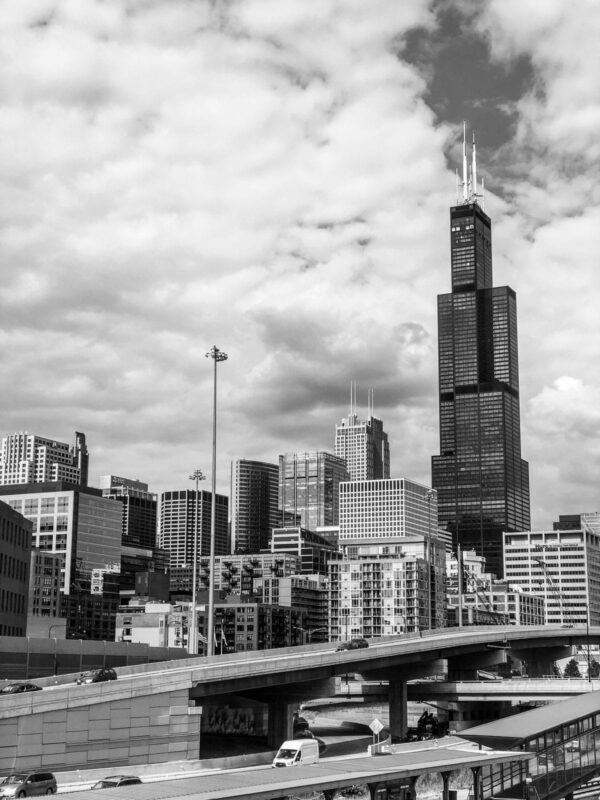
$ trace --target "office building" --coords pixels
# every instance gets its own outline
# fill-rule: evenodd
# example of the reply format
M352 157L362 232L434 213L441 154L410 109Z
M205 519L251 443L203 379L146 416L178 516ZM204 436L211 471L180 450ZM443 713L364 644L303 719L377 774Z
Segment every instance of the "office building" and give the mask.
M47 638L65 638L66 632L66 619L61 616L61 575L62 559L59 554L32 548L30 552L30 577L27 631L27 636Z
M328 641L329 622L328 617L328 588L327 578L320 574L308 575L291 575L284 577L266 574L263 578L255 580L255 594L258 602L292 608L303 611L305 615L305 626L302 632L301 642L308 644Z
M6 503L0 501L0 636L25 636L27 627L32 529L31 523Z
M388 437L383 428L383 422L372 414L372 389L369 393L369 408L366 420L361 420L354 410L355 400L353 396L351 403L350 414L336 427L335 444L335 455L345 460L351 481L386 478L390 478L390 461Z
M112 475L107 475L99 477L99 486L103 496L120 502L123 507L122 534L122 545L130 547L138 547L144 549L151 549L156 546L157 524L157 495L148 491L148 484L139 481Z
M435 536L437 532L437 493L430 488L404 478L356 481L341 483L340 491L339 546L354 542L398 541L409 535L419 535L424 537Z
M309 451L311 452L289 453L279 456L279 503L280 527L299 527L315 532L317 527L337 525L339 514L339 489L340 483L349 479L345 460L326 452Z
M0 458L0 486L52 482L61 481L83 486L87 486L89 457L84 433L75 432L75 444L71 445L24 432L5 435L2 439Z
M335 546L317 534L298 527L286 527L273 529L270 545L271 554L296 554L300 559L302 573L307 574L319 573L327 576L329 560L339 556Z
M231 515L231 550L235 553L256 553L268 547L272 529L279 524L278 501L278 465L259 461L242 459L231 462L231 489L230 493Z
M517 586L524 591L543 597L545 604L546 624L562 625L585 624L589 620L590 625L600 625L600 533L593 524L589 527L584 524L580 529L541 531L527 531L504 534L504 575L513 587Z
M530 515L528 464L521 457L516 296L511 287L493 287L491 224L475 191L475 181L468 181L464 146L462 201L450 209L451 267L451 293L438 296L440 454L432 458L432 485L438 491L439 524L451 530L455 547L459 544L484 556L490 571L502 577L502 533L530 529ZM476 173L474 146L472 173Z
M204 490L198 491L186 489L178 491L168 491L161 494L159 519L160 519L157 542L159 547L170 552L170 569L186 564L193 565L194 557L195 527L197 523L197 557L210 555L212 493ZM215 555L227 554L229 550L228 519L228 496L215 494Z

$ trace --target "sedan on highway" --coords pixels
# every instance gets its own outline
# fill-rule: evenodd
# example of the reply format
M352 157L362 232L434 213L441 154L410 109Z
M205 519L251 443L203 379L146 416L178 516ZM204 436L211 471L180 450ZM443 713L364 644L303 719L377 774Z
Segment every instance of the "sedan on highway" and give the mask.
M15 683L9 684L0 689L0 693L7 694L13 694L17 693L35 691L42 690L42 687L32 683L24 682L19 682Z
M94 790L134 785L143 783L138 776L124 775L116 775L114 776L107 777L96 782L91 788Z

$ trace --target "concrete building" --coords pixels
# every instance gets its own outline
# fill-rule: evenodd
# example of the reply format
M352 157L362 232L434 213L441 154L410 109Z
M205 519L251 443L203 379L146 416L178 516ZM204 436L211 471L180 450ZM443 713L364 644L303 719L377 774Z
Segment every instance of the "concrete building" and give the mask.
M523 591L544 597L547 624L585 624L588 619L590 625L600 625L600 534L593 520L588 526L582 514L582 527L578 529L543 531L527 531L504 534L504 573L511 586L519 586Z
M339 517L339 492L340 482L350 479L345 460L327 452L311 451L310 452L288 453L279 456L279 505L280 527L299 527L315 532L318 527L337 525Z
M340 500L339 543L342 548L346 543L356 542L401 541L405 536L418 535L426 538L437 536L437 493L427 487L404 478L345 482L340 485Z
M372 415L372 393L369 392L369 412L366 419L361 420L354 411L354 398L353 398L349 415L336 427L335 442L335 455L345 460L351 481L374 479L384 479L390 477L390 459L388 437L383 428L383 422Z
M278 498L278 465L259 461L241 459L231 462L231 473L230 509L231 513L231 551L235 553L256 553L268 547L272 529L279 525Z
M160 499L159 528L157 540L157 546L170 552L170 569L193 563L196 517L197 513L197 553L198 557L210 554L211 518L212 494L208 491L187 490L169 491L162 493ZM229 553L228 516L228 499L225 495L215 494L215 554L220 555Z
M0 458L0 486L63 481L87 487L89 457L84 434L76 431L73 445L23 432L5 435L2 439Z
M327 642L329 630L327 580L322 574L313 575L292 575L284 577L271 576L267 575L255 581L255 593L257 600L263 603L297 609L305 612L305 626L302 630L302 641L306 643Z
M29 595L32 524L19 513L4 502L0 502L0 636L26 636Z
M348 545L344 548L343 559L329 563L329 604L330 640L337 641L358 637L375 637L414 632L446 625L445 596L445 546L434 536L429 543L419 536L406 536L402 543L364 543Z
M328 563L331 559L336 557L338 552L335 546L317 534L298 527L286 527L273 529L270 545L271 554L295 554L301 559L301 572L305 574L319 573L326 576L328 572Z

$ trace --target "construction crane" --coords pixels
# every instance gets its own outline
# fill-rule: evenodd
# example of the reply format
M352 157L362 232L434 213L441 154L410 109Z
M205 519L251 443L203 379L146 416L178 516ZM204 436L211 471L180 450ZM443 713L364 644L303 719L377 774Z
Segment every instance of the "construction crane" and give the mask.
M547 589L547 593L550 594L555 601L561 615L561 624L572 624L573 620L570 609L567 609L562 595L553 578L552 573L546 561L541 556L532 556L532 560L539 565L543 572ZM535 551L543 551L543 547L538 547Z
M494 614L493 619L495 624L502 624L499 616L495 611L492 603L487 595L485 594L486 586L476 573L463 563L462 567L465 577L470 581L476 595L483 607L483 609Z

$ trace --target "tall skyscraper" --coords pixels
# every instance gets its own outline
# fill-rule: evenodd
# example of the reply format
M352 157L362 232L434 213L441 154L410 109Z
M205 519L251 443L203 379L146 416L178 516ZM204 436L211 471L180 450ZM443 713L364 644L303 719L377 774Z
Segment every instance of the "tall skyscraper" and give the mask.
M278 465L253 460L239 459L231 463L231 548L233 553L256 553L268 547L272 529L279 525L278 504Z
M471 180L467 176L467 153L463 142L463 201L450 209L451 245L451 293L438 296L440 455L432 457L432 485L437 490L439 522L452 532L454 545L459 544L485 557L488 570L502 577L502 532L530 529L530 515L528 463L521 458L516 296L509 286L492 287L491 219L485 214L476 190L476 158L473 144Z
M288 453L279 456L279 508L281 527L299 527L315 532L319 526L337 525L339 516L339 486L342 481L348 481L349 477L345 460L327 452L312 452Z
M112 475L107 475L99 477L99 485L103 496L119 501L123 507L123 524L122 543L127 546L153 549L156 545L157 523L157 495L148 491L148 484L139 481Z
M383 424L381 420L373 416L373 392L369 389L369 403L367 419L361 421L355 411L355 385L352 383L350 412L347 418L342 420L341 424L336 426L335 449L335 455L345 459L351 480L381 479L389 478L390 464L388 436L383 429Z
M191 489L176 491L168 491L161 494L160 503L159 526L157 542L159 547L170 552L170 568L194 563L194 547L196 516L196 491ZM198 560L210 551L212 492L202 490L198 491L197 546ZM229 553L228 518L228 497L220 494L215 494L215 555L223 555Z
M63 481L87 487L89 457L84 434L76 431L73 445L42 437L21 432L3 436L0 457L0 486Z

